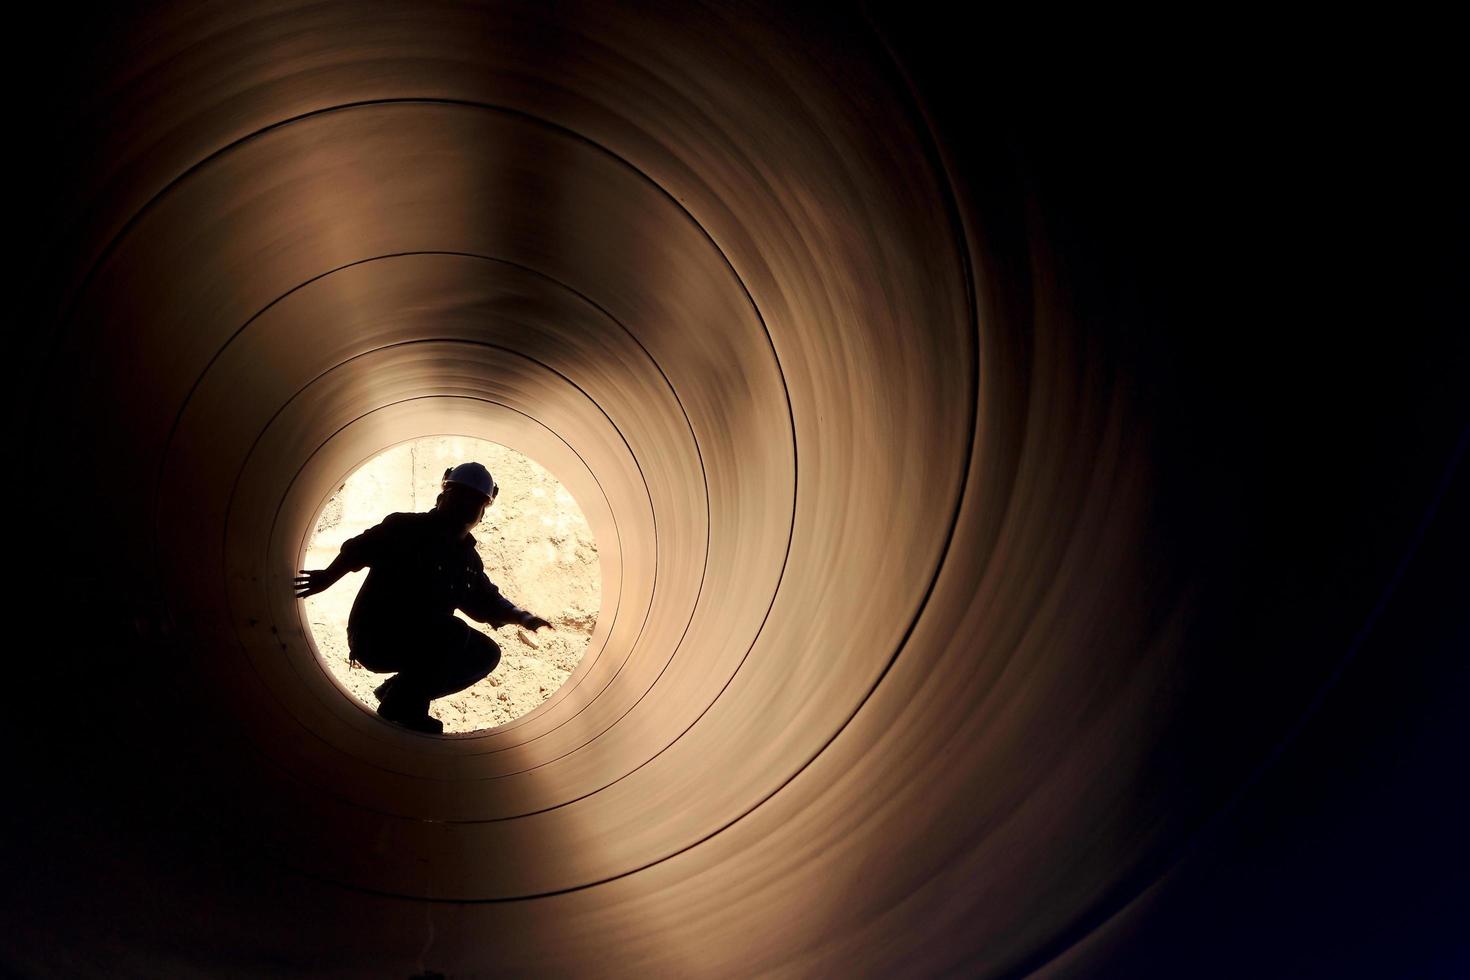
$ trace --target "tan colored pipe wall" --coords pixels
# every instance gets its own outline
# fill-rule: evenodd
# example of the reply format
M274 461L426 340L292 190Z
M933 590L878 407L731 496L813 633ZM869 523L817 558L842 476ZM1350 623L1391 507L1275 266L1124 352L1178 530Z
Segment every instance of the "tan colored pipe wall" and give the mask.
M64 207L72 252L56 266L60 324L31 410L106 474L130 629L176 700L134 688L155 761L109 777L122 800L110 840L150 843L68 858L117 895L116 930L89 961L68 944L64 917L32 913L38 949L70 949L78 973L118 961L143 972L502 975L999 975L1040 965L1138 894L1286 728L1337 653L1310 653L1228 740L1180 763L1170 747L1206 745L1188 693L1219 664L1177 529L1189 523L1159 447L1170 422L1126 355L1132 321L1093 322L1015 159L954 156L961 134L935 131L891 52L859 13L796 14L758 7L550 7L248 4L140 15L82 103L107 119ZM486 737L435 739L388 726L339 694L312 659L290 583L318 507L347 471L387 444L446 430L498 441L533 456L569 488L594 527L605 572L602 614L582 667L541 709Z

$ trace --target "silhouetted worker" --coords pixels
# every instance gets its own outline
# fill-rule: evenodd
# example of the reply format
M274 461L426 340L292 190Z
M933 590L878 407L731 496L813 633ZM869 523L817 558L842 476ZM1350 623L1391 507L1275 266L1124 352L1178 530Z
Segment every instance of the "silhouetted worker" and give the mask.
M442 723L428 715L429 702L470 687L493 671L501 658L498 644L454 615L456 607L475 620L497 627L515 622L533 631L552 624L508 601L486 575L471 532L499 492L488 470L476 461L445 470L435 508L425 512L396 512L341 545L339 555L326 570L302 570L295 580L298 599L323 591L349 572L372 567L353 604L347 630L351 657L373 672L399 672L375 689L380 717L420 731L442 734Z

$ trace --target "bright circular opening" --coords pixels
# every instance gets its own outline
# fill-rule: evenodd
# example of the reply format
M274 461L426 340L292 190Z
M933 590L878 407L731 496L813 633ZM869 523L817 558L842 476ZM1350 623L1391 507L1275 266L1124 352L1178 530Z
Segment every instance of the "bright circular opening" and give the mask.
M325 502L307 549L303 569L329 569L345 543L384 523L388 514L419 514L418 520L398 518L393 545L376 552L381 573L369 564L302 600L319 658L343 688L371 710L378 711L382 684L410 670L375 670L349 661L348 622L358 595L370 575L380 575L365 599L379 606L393 604L404 582L424 583L427 595L454 581L426 571L443 563L415 564L412 555L419 550L447 468L478 461L491 473L499 493L469 532L486 576L512 604L550 624L533 630L515 622L498 626L476 620L459 607L452 614L499 646L499 662L479 680L452 659L468 649L486 653L490 648L475 637L447 657L441 648L458 630L428 627L396 642L395 661L420 665L412 677L422 679L427 662L444 665L431 674L450 687L472 678L465 688L430 699L428 715L442 725L443 734L476 732L507 723L537 707L565 682L585 654L599 611L601 581L597 547L586 518L571 495L552 474L529 457L494 442L459 436L425 437L387 449L352 472ZM403 699L395 699L390 684L381 714L396 715ZM397 723L433 734L437 726L393 719ZM477 577L463 571L465 582Z

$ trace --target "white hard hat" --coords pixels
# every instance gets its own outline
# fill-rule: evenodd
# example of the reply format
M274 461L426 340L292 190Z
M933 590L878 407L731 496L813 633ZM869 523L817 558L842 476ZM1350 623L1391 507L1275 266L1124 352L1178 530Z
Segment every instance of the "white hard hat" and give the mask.
M445 471L442 484L456 483L469 487L489 498L492 503L498 494L498 487L486 467L477 462L466 462Z

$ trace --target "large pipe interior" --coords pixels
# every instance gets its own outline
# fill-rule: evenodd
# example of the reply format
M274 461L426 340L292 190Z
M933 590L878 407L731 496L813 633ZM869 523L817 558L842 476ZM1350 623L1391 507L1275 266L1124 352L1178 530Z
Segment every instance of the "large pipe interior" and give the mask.
M12 487L28 562L20 614L43 620L12 693L16 772L6 950L14 970L33 975L731 976L1200 974L1321 954L1350 972L1392 949L1444 950L1449 870L1423 870L1459 836L1427 780L1465 728L1448 707L1466 688L1450 558L1464 528L1465 340L1432 298L1451 275L1435 237L1399 240L1423 287L1371 341L1342 329L1322 250L1302 269L1256 218L1330 237L1275 179L1204 156L1207 129L1238 140L1225 114L1173 117L1072 51L1013 44L1002 23L961 39L889 5L792 12L781 5L250 4L128 10L50 41L65 72L38 117L60 162L35 163L31 210L44 226L12 367L30 499ZM385 447L441 431L494 440L534 457L573 492L601 546L603 610L583 664L542 708L487 734L438 738L390 726L345 695L316 660L291 586L316 512L345 474ZM1400 840L1422 872L1360 855L1377 787L1397 786ZM1330 923L1365 918L1369 890L1417 888L1425 912L1329 944ZM1351 851L1369 866L1339 897L1315 863ZM1250 909L1273 886L1320 903L1283 920ZM1401 193L1428 195L1449 164Z

